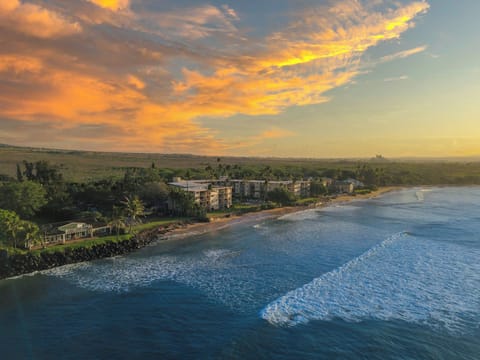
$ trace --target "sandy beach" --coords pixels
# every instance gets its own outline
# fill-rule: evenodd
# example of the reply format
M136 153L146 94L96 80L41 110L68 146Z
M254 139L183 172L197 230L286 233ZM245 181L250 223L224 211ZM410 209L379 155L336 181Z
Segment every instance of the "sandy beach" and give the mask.
M207 233L220 230L239 223L256 222L268 219L277 218L290 213L299 212L311 209L319 208L346 203L353 201L372 199L393 191L398 191L404 188L397 186L390 186L380 188L367 194L359 194L355 195L343 194L331 198L327 197L323 199L319 198L319 202L316 205L283 207L238 215L232 215L228 217L216 218L212 221L207 223L198 223L190 224L174 229L159 237L159 240L164 241L168 240L181 239L188 237Z

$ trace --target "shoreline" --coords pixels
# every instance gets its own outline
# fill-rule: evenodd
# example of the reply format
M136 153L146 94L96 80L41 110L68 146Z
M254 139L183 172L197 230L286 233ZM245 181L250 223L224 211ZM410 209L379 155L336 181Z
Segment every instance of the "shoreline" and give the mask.
M367 194L362 194L354 195L344 194L338 195L334 198L327 198L322 201L319 197L319 203L313 205L297 206L292 206L282 207L226 217L216 219L207 223L198 223L188 224L179 228L171 230L159 236L156 242L173 241L179 239L184 239L190 237L204 234L224 229L241 223L254 222L277 218L285 215L308 210L325 208L334 205L340 205L356 201L367 200L379 197L388 193L402 190L408 188L403 186L386 186Z
M257 222L269 219L278 218L284 215L308 210L325 208L329 206L345 204L354 201L366 200L375 198L390 192L405 189L405 187L383 187L368 194L354 195L339 195L332 198L327 198L312 205L283 207L220 218L208 223L189 223L178 224L172 227L158 227L141 232L129 239L118 242L109 242L89 247L82 247L49 253L31 254L33 253L0 256L0 280L6 280L66 265L127 255L150 245L169 241L173 245L176 240L185 239L227 228L237 224L252 222Z

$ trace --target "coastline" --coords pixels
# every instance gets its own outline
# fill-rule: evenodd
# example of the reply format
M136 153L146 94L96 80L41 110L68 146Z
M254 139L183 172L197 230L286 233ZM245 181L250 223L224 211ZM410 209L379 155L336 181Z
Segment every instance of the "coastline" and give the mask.
M113 257L130 253L154 243L171 241L174 245L174 241L220 230L236 224L262 221L267 219L278 218L284 215L314 209L319 209L334 205L375 198L390 192L404 189L406 187L383 187L368 194L354 195L338 195L333 198L327 198L312 205L284 207L219 218L207 223L186 223L154 228L139 233L129 239L118 242L110 242L90 247L82 247L49 253L32 254L34 253L7 255L0 254L0 280L13 278L34 273L40 271L71 264Z
M323 201L319 200L318 204L303 206L291 206L272 209L220 218L214 220L206 223L195 223L186 225L169 231L159 237L156 241L173 241L177 239L182 239L224 229L231 226L241 223L262 221L264 220L278 218L284 215L314 209L319 209L334 205L346 204L353 201L357 201L373 199L394 191L399 191L406 188L402 186L386 186L367 194L350 195L346 194L338 195L334 198L327 198Z

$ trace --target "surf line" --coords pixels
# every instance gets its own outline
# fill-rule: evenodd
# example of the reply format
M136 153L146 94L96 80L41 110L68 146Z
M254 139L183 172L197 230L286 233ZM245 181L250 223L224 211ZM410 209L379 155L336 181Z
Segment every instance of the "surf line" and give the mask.
M396 242L400 241L411 235L408 231L403 231L393 235L376 245L357 257L349 261L343 265L331 271L324 274L301 287L291 291L267 305L260 313L260 317L266 320L273 325L280 326L294 326L307 323L313 318L328 316L328 311L326 308L322 314L312 314L313 310L303 307L302 295L310 289L320 288L323 283L328 283L330 279L340 278L352 268L358 264L364 262L375 255L381 250Z

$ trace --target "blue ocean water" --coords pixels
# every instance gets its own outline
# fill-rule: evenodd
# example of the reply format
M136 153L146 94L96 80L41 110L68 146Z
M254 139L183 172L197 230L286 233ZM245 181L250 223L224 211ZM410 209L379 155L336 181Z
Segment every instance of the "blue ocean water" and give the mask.
M291 359L480 359L480 187L457 188L415 188L388 194L380 198L290 214L277 219L241 223L216 232L160 242L127 256L58 268L29 276L0 281L0 359Z

